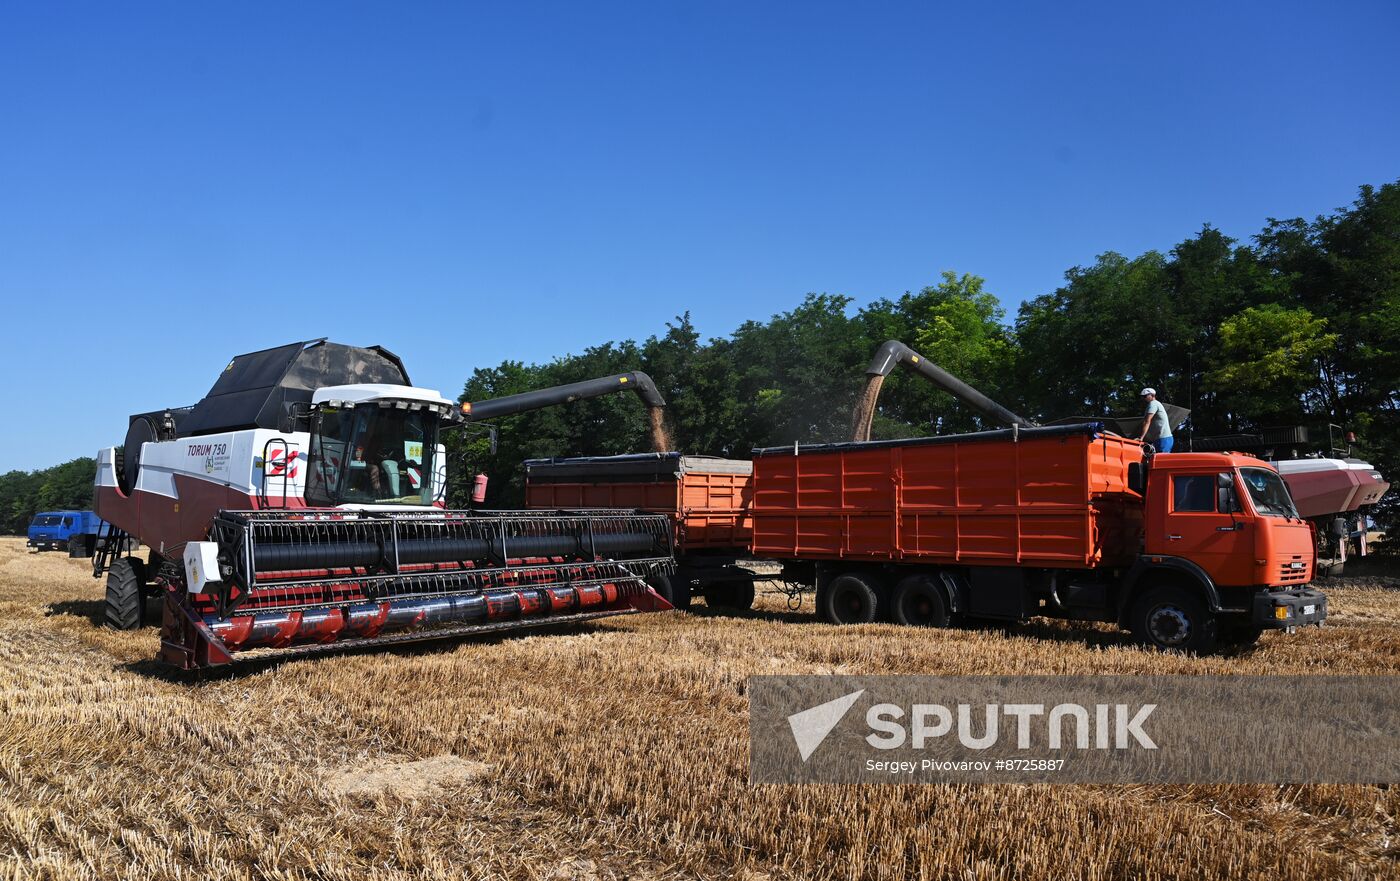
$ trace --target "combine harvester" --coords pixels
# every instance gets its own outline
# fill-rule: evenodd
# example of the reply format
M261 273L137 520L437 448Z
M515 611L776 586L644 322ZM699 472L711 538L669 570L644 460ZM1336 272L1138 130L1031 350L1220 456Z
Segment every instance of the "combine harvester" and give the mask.
M438 442L442 428L619 391L636 391L651 410L657 442L664 442L662 399L645 373L624 374L457 407L435 391L413 387L399 358L380 347L357 348L318 339L234 357L205 398L192 407L133 415L123 447L100 451L94 505L99 516L151 548L149 561L102 552L95 561L94 577L108 572L106 620L117 628L139 627L147 595L165 597L159 660L183 669L207 668L254 657L508 630L671 608L649 585L673 571L670 524L663 517L634 512L487 512L446 510L445 447Z

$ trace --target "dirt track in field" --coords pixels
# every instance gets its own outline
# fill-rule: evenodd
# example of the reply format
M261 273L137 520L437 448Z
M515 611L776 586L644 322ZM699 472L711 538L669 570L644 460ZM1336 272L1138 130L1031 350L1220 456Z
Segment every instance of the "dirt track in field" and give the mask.
M575 631L289 661L195 682L169 676L152 664L157 631L118 633L96 627L103 592L82 561L25 553L22 540L0 539L0 878L174 879L179 878L944 878L1353 878L1396 874L1400 848L1397 791L1373 787L1171 786L749 787L746 778L746 677L772 673L1400 673L1400 590L1381 587L1331 589L1332 621L1324 630L1265 637L1256 651L1239 657L1200 659L1156 655L1132 647L1117 632L1040 623L1004 631L917 632L888 625L836 628L815 623L809 609L787 613L781 597L766 596L755 613L635 616Z

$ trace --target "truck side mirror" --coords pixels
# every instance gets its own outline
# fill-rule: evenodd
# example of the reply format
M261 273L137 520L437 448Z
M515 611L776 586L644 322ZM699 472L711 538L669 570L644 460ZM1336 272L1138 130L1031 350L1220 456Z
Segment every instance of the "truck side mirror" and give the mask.
M1222 472L1217 475L1217 511L1232 514L1242 512L1235 489L1235 483L1233 474L1226 472Z
M1133 462L1128 464L1127 477L1127 485L1130 490L1141 495L1145 494L1146 472L1143 462Z

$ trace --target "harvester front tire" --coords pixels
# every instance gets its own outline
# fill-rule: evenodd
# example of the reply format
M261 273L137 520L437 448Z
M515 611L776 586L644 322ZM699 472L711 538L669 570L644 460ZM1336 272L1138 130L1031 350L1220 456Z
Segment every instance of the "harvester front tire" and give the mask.
M835 624L864 624L874 622L879 614L879 595L877 584L867 575L850 573L838 576L828 581L818 593L817 602L819 614L824 621Z
M143 624L145 568L141 561L128 557L123 557L113 562L108 573L106 592L105 619L108 626L120 630L136 630Z
M1185 588L1170 585L1149 589L1134 603L1130 624L1133 634L1143 645L1165 651L1175 651L1203 655L1213 653L1218 647L1219 627L1217 619L1198 596Z
M895 622L907 626L944 628L950 625L948 606L941 587L932 577L925 575L914 575L900 581L893 594L892 611Z
M649 578L648 582L652 588L676 609L682 611L688 611L690 604L691 596L689 583L676 575L657 574Z

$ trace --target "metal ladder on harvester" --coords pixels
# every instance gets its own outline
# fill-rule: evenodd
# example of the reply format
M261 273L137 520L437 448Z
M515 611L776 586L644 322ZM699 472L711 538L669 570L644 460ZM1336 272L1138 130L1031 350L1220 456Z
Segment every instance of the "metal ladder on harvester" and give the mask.
M131 544L128 534L123 530L109 523L104 523L106 530L105 537L100 527L97 539L97 547L93 559L93 567L92 574L94 578L101 578L108 570L114 560L124 554L129 556Z

